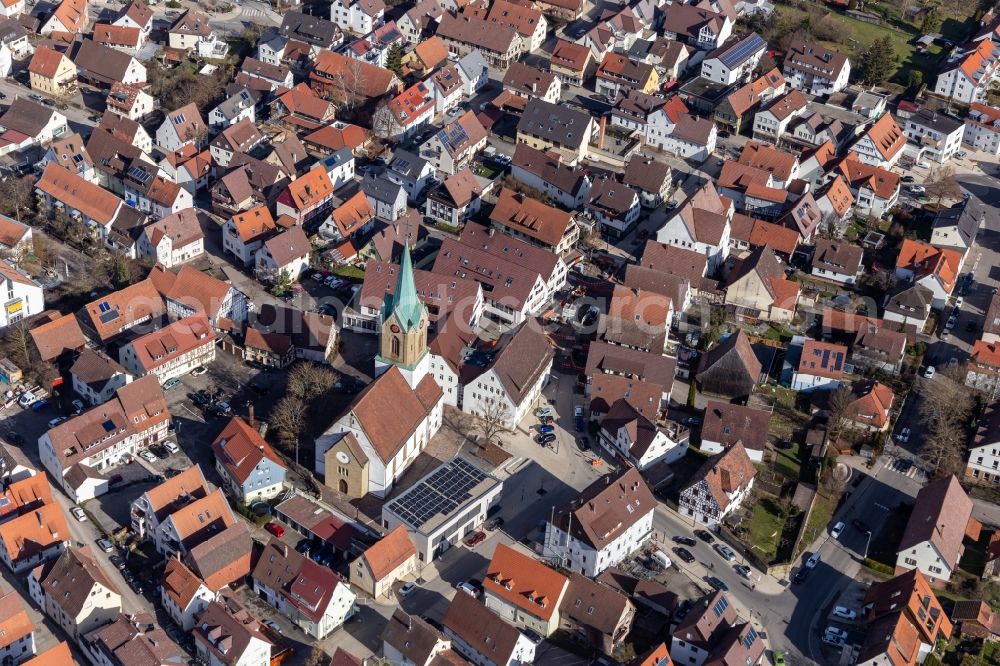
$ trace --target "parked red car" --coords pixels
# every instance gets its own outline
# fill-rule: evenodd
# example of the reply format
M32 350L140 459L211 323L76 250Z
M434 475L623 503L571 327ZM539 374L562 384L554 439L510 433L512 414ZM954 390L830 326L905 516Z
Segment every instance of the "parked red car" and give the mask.
M464 541L469 548L473 548L480 543L485 540L487 535L483 531L479 531L474 533Z
M281 538L285 535L285 530L283 526L275 522L270 522L265 525L265 529L276 537Z

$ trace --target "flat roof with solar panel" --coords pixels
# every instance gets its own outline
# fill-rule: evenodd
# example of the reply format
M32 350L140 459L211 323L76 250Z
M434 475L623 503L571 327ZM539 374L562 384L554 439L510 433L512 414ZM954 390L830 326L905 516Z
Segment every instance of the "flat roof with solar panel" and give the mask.
M427 534L454 518L464 516L470 507L487 494L502 485L500 481L462 457L456 456L444 463L383 507L383 514L391 513L411 530Z

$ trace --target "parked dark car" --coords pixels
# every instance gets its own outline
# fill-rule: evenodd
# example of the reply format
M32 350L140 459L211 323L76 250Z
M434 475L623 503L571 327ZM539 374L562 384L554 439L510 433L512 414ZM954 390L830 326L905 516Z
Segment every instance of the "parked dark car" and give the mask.
M694 561L695 557L685 548L679 546L672 549L675 554L682 560L686 563L690 563Z
M714 543L715 540L712 534L706 530L699 529L694 531L695 535L704 542L709 544Z
M672 537L672 540L676 543L681 544L687 546L694 546L698 543L694 539L690 537L677 535Z
M724 592L728 592L729 588L723 581L718 578L713 576L706 577L706 582L712 587L717 590Z
M799 568L795 575L792 577L792 582L797 584L804 582L807 578L811 569L804 567Z
M537 645L543 640L541 636L536 632L530 629L527 629L523 631L524 636Z
M499 517L495 517L490 520L486 523L486 529L492 531L497 529L501 527L505 522L503 518Z

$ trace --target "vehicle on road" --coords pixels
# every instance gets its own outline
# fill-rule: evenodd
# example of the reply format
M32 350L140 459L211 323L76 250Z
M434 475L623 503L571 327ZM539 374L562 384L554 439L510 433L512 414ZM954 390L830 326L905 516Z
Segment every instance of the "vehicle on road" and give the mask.
M405 582L399 589L398 596L403 597L407 596L413 592L416 588L416 585L412 582Z
M575 427L577 432L583 432L585 424L584 421L584 411L582 405L576 405L574 409Z
M897 441L904 442L908 442L910 438L911 433L911 429L908 427L904 427L896 436Z
M106 538L101 538L96 541L97 546L105 553L110 553L114 551L114 547L112 543Z
M772 660L774 666L784 666L786 665L784 652L775 650L776 651L772 651Z
M792 582L796 584L804 582L808 577L810 569L804 567L800 567L792 579Z
M138 452L139 457L148 462L153 463L157 462L157 458L154 454L147 450L143 450Z
M544 434L553 433L555 429L553 425L541 425L538 429L540 433Z
M123 481L123 476L120 474L113 474L109 479L109 485L117 484Z
M476 598L480 597L478 589L467 581L463 581L456 584L456 589L464 592Z
M709 544L714 543L715 540L713 535L709 532L703 529L699 529L694 531L695 536L704 542Z
M838 605L833 609L833 615L847 620L853 620L857 618L857 612L846 607Z
M927 379L930 379L934 377L936 370L935 366L928 366L925 370L923 377Z
M171 378L162 384L162 389L165 391L169 391L176 388L181 385L181 381L176 378Z
M50 429L54 428L65 421L66 421L66 417L62 416L59 416L52 419L48 422L48 426Z
M945 328L949 330L954 329L957 324L957 318L954 316L952 316L946 321Z
M913 176L907 175L902 177L901 181L905 183L910 183L914 182L915 178Z
M83 509L78 506L73 506L70 511L74 518L79 522L87 522L87 517Z
M493 531L503 526L505 522L503 518L499 517L495 517L490 520L486 523L486 530Z
M203 375L207 373L207 368L204 366L198 366L191 371L191 376L199 376Z
M711 587L717 590L724 592L728 592L729 590L728 586L724 582L718 578L714 576L708 576L705 580Z
M824 635L821 640L825 643L832 646L837 647L843 647L847 641L845 639L834 636L828 635Z
M956 308L960 309L964 303L964 297L960 296L956 298L955 304L955 308Z
M274 631L280 635L282 632L280 626L273 620L264 620L263 624Z
M930 164L928 162L924 161L919 161L916 163L916 167L925 169L929 169L930 168Z
M26 408L33 404L37 399L34 393L29 391L22 394L18 400L18 405L23 408Z
M734 564L734 569L738 575L745 579L749 580L751 571L750 567L744 564Z
M681 544L687 546L694 546L698 543L695 539L685 536L677 535L672 537L672 540L676 543Z
M838 540L842 533L845 528L844 522L838 521L833 527L830 532L831 537Z
M473 548L485 540L487 535L481 531L477 531L467 538L465 541L466 547Z
M73 409L73 413L76 415L80 414L85 409L85 405L82 401L78 399L74 399L71 404Z
M110 562L117 568L120 570L124 570L127 564L125 559L117 555L113 555L109 557Z
M695 557L685 548L680 546L676 546L672 550L680 559L686 563L690 563L694 561Z
M545 433L547 434L542 434L537 437L537 441L541 446L546 446L552 442L556 439L556 435L553 433Z
M734 551L729 547L720 543L716 543L713 547L716 552L724 559L728 561L732 561L736 559L736 555Z
M925 194L926 191L923 185L910 185L909 190L912 194Z
M543 407L535 411L535 416L541 418L546 417L551 415L551 409L547 407Z
M812 569L816 567L821 561L821 557L819 553L812 553L805 563L806 568Z
M538 633L530 629L526 629L522 631L523 635L535 644L539 644L544 639Z
M700 425L703 420L699 417L695 416L691 416L684 419L684 425Z
M266 530L278 538L282 538L285 534L285 530L283 526L278 523L271 521L273 522L269 522L264 526Z

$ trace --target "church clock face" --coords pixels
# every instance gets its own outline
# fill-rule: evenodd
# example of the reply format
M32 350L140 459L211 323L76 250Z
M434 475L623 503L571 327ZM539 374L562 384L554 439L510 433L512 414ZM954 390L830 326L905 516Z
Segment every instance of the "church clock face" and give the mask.
M336 457L338 461L342 464L349 464L350 460L349 456L345 452L341 451L336 453Z
M389 327L393 334L394 333L398 333L401 331L400 330L398 326L399 325L393 324Z

